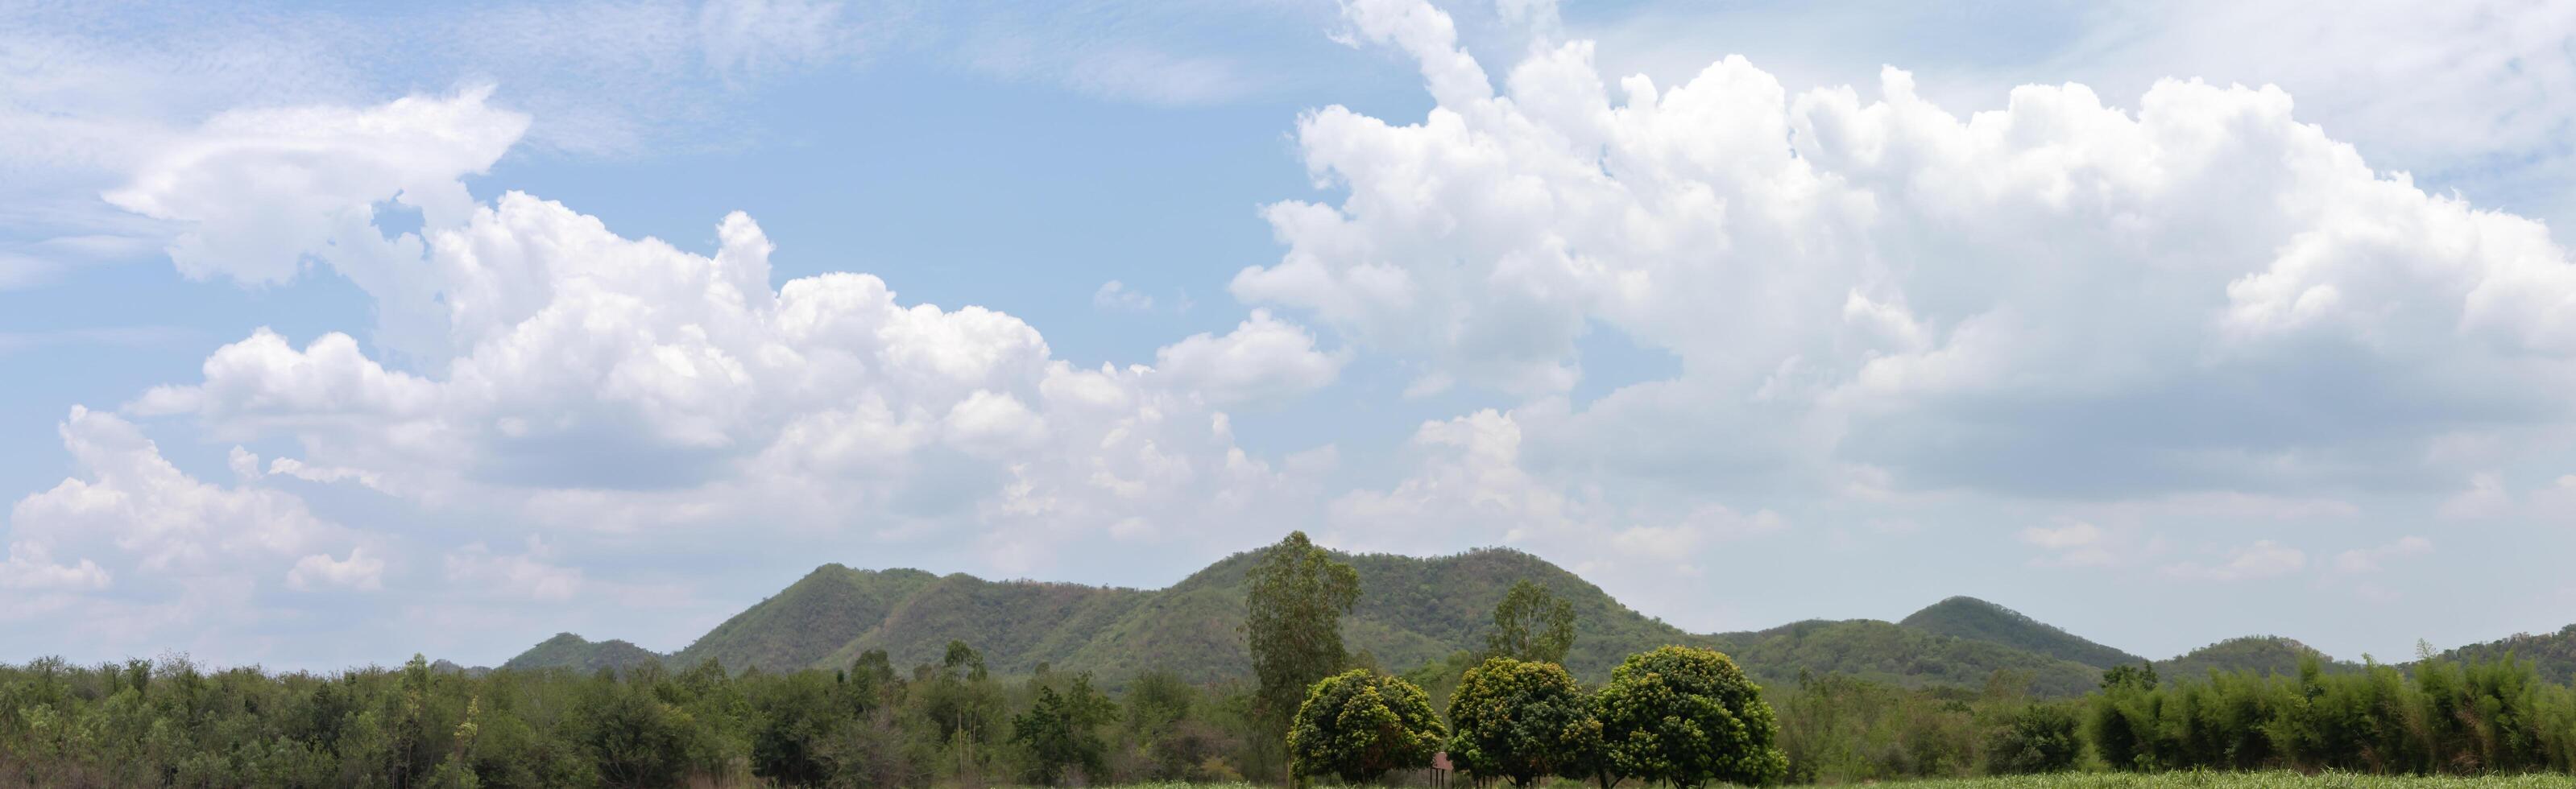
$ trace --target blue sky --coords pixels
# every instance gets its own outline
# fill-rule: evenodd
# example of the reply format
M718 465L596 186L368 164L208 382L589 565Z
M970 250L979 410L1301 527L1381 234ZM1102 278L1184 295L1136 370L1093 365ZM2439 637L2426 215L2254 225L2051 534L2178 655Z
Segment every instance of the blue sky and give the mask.
M351 9L317 5L0 4L0 419L1 660L159 655L313 669L431 655L492 664L561 629L669 650L823 561L1151 587L1296 528L1338 547L1429 554L1508 544L1575 568L1640 610L1697 630L1759 628L1806 617L1895 617L1952 593L1984 596L2104 642L2157 657L2248 632L2288 634L2347 658L2564 626L2576 597L2554 560L2575 547L2576 276L2561 228L2576 220L2576 13L2543 3L2361 4L2321 17L2290 3L1425 3L1402 0L1050 4L748 1Z

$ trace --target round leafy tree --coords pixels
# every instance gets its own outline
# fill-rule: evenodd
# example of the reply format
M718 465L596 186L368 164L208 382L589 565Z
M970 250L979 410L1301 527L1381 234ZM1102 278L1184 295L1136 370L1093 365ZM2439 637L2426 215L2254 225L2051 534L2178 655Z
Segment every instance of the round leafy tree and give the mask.
M1752 786L1780 783L1787 774L1787 758L1778 745L1778 726L1773 708L1760 698L1760 691L1726 655L1712 650L1674 646L1629 656L1613 673L1613 679L1598 695L1597 705L1606 756L1614 773L1689 789L1714 781Z
M1313 685L1295 714L1286 742L1293 773L1300 777L1332 774L1352 784L1365 783L1396 769L1427 768L1447 735L1425 692L1408 681L1362 669L1329 676Z
M1601 727L1593 712L1591 699L1564 668L1553 663L1527 662L1497 656L1465 672L1448 708L1456 730L1448 745L1450 758L1460 769L1479 777L1506 777L1516 786L1525 787L1550 774L1588 777L1592 754L1600 745Z

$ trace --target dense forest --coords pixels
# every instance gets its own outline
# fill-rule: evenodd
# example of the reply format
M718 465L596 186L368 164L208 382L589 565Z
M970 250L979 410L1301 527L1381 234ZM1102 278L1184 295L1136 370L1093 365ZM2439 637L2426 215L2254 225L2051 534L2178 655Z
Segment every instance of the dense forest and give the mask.
M660 656L629 644L558 636L499 669L466 669L416 656L404 666L314 674L202 668L182 656L85 666L50 658L0 667L0 786L382 787L1098 785L1142 781L1418 781L1436 751L1470 774L1524 784L1543 776L1601 784L1826 783L2044 772L2284 769L2403 774L2576 773L2576 689L2513 649L2420 650L2412 664L2335 664L2287 639L2235 639L2172 661L2145 662L1978 600L1951 599L1903 622L1807 622L1763 632L1651 641L1657 625L1560 576L1493 577L1475 609L1425 585L1392 583L1295 536L1223 577L1234 667L1156 665L1207 658L1183 651L1126 655L1124 673L997 661L985 645L954 639L927 654L864 648L842 660L833 632L794 645L733 638L754 628L721 629L680 655ZM1447 650L1399 663L1360 644L1396 625L1438 634ZM1154 606L1147 592L1126 602L1059 587L1057 611L1090 612L1092 624L1136 623L1120 606ZM725 655L751 649L823 650L825 665L737 666ZM1454 609L1441 624L1388 615L1427 604ZM2558 639L2522 637L2545 661L2563 658ZM859 631L891 629L904 594ZM956 580L922 574L895 581L922 591ZM1733 732L1724 741L1674 741L1677 732ZM1811 666L1784 681L1754 666ZM1623 648L1606 671L1570 670ZM1069 645L1013 641L1018 655ZM840 606L870 605L842 586ZM1723 725L1670 726L1698 715Z

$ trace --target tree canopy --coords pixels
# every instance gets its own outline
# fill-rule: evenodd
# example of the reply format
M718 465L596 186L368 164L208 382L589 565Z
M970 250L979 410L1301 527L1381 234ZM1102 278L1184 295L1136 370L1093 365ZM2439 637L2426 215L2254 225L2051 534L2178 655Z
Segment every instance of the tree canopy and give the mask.
M1548 775L1585 775L1601 745L1601 725L1593 711L1593 701L1561 665L1496 657L1466 671L1447 709L1455 730L1446 750L1457 768L1479 777L1502 777L1523 788Z
M1369 782L1393 770L1427 768L1448 734L1423 690L1399 678L1359 668L1325 678L1313 686L1294 716L1287 740L1292 775L1303 777L1331 775L1353 784Z
M1754 786L1778 783L1787 776L1787 755L1777 746L1778 728L1773 708L1761 698L1760 690L1726 655L1707 649L1670 646L1631 656L1613 671L1613 680L1599 693L1599 713L1606 753L1615 773L1689 789L1715 781Z
M1487 635L1486 656L1562 665L1575 641L1576 614L1571 603L1556 596L1545 587L1526 579L1511 586L1493 613L1493 628Z

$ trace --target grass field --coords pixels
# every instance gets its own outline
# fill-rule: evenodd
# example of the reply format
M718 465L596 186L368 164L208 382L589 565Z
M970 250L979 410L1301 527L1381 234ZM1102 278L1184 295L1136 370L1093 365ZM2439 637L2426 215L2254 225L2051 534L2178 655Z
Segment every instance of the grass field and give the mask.
M2263 772L2259 773L2172 773L2147 775L2102 773L2069 773L2048 775L1886 782L1867 785L1895 789L2569 789L2576 786L2576 778L2557 774L2532 774L2486 777L2399 777L2332 773L2308 775L2292 772ZM1217 784L1151 783L1123 785L1116 789L1268 789L1249 783ZM1579 785L1568 782L1553 782L1546 789L1569 789ZM1495 784L1498 789L1509 784Z

